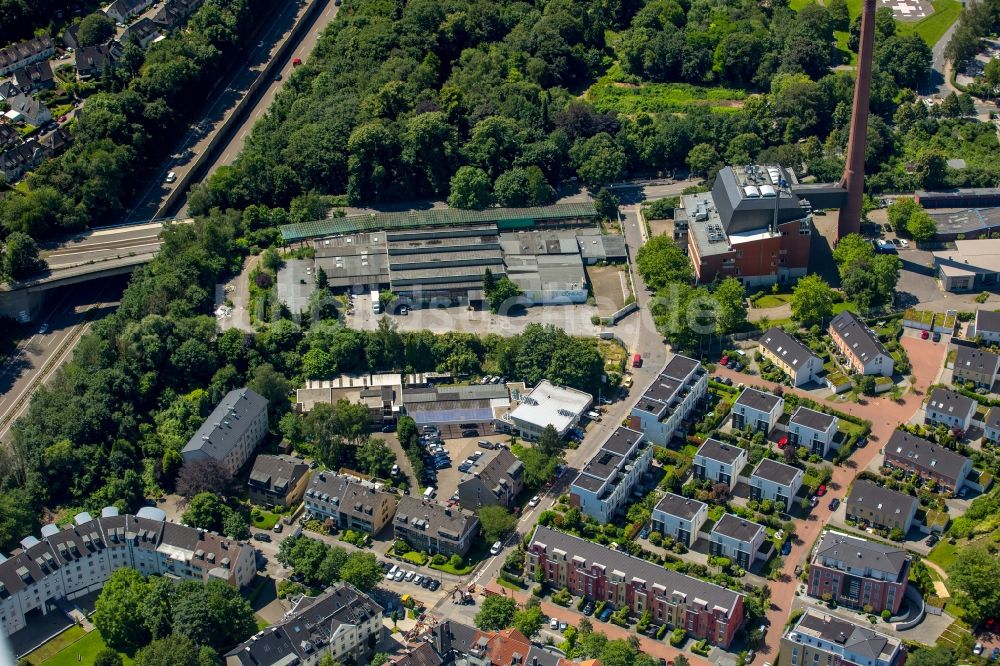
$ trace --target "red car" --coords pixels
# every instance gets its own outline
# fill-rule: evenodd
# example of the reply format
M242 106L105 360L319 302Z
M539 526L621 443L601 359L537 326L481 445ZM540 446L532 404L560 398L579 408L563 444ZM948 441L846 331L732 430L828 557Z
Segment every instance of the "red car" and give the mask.
M925 330L921 332L921 339L923 339L925 340L929 338L929 332Z
M723 366L727 366L729 361L729 357L727 356L723 356L720 360L720 364Z
M295 57L292 62L293 66L297 67L301 65L302 61L299 57Z
M782 436L779 440L777 444L778 448L780 449L784 449L788 444L788 437L786 436Z
M826 491L826 486L824 485L820 485L816 492L816 496L821 496L825 495Z

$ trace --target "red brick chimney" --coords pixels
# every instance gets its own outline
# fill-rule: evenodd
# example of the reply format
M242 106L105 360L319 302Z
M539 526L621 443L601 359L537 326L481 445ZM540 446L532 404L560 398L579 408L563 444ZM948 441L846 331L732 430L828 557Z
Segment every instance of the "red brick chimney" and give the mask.
M864 0L863 4L857 74L845 170L839 184L847 189L846 201L840 212L838 222L838 238L860 231L860 222L864 189L864 163L869 109L876 6L875 0Z

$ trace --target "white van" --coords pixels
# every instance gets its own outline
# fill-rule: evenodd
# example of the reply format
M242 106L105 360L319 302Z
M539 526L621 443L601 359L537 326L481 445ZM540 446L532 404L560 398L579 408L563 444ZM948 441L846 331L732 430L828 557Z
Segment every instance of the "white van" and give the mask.
M177 179L176 173L172 171L169 171L165 178L165 182L168 183L174 183Z
M428 500L434 498L435 494L435 487L427 487L423 494L423 498Z

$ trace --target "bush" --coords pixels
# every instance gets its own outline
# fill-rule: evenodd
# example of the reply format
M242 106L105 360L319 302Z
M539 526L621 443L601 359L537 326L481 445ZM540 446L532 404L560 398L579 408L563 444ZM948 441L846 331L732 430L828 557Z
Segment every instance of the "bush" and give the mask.
M676 648L680 647L683 643L686 637L686 630L682 627L676 627L671 633L669 641L670 645Z
M446 556L440 553L437 553L432 558L432 563L436 565L443 565L448 561Z

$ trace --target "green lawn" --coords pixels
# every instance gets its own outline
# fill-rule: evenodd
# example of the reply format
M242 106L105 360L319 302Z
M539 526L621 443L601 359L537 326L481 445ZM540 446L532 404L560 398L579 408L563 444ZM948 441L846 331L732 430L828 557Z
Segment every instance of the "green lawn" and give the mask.
M956 545L949 544L946 540L941 540L930 552L927 558L947 571L952 565L957 557L958 549Z
M446 562L440 565L434 564L429 564L430 568L446 572L455 575L461 576L466 575L471 572L474 567L473 563L466 564L465 566L458 568L452 566L450 562Z
M273 528L281 518L280 515L258 508L254 514L252 514L252 522L254 527L263 530L269 530Z
M418 566L422 566L426 564L429 558L427 554L417 551L410 551L401 556L403 560L414 564Z
M962 4L954 0L932 0L932 4L935 10L933 14L917 22L905 22L897 21L897 30L899 34L905 35L915 32L929 45L933 47L940 38L957 19L962 9Z
M857 305L849 301L834 303L832 307L832 311L834 315L838 314L843 311L848 310L854 313L858 313L859 311Z
M778 307L790 302L793 297L791 294L765 294L765 295L756 300L756 307L763 309Z
M28 655L32 659L32 663L40 663L48 659L69 645L77 641L85 635L84 630L78 625L74 625L43 645Z
M29 658L33 663L42 666L79 666L79 664L92 664L97 656L106 646L99 632L94 630L50 657L42 661L36 661L35 657L40 651L30 654ZM121 655L123 662L126 666L132 664L132 660L125 655Z

